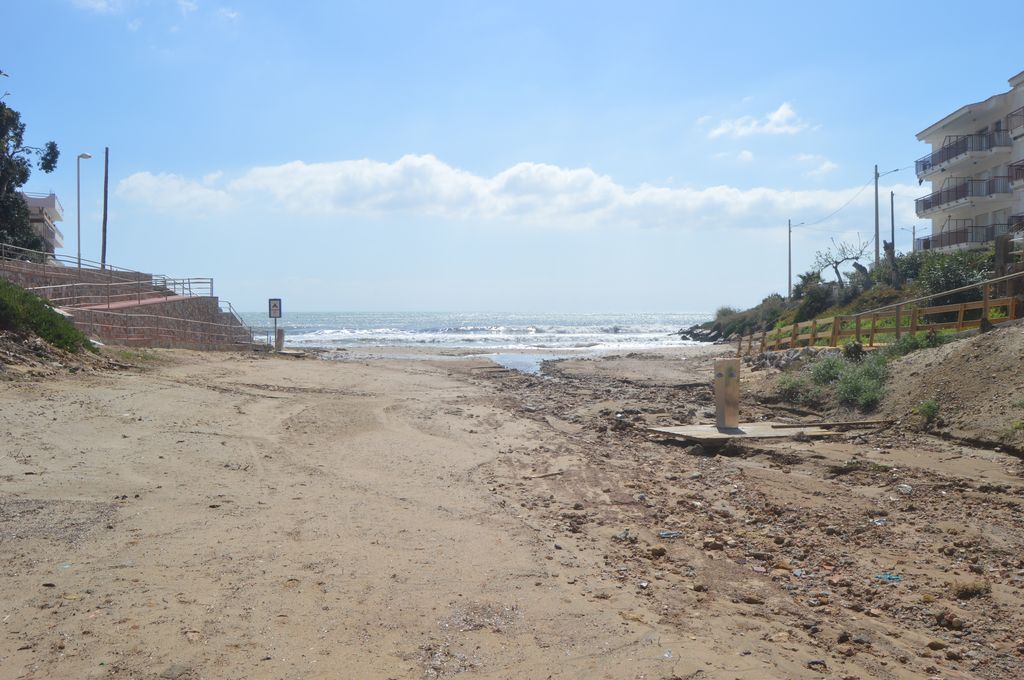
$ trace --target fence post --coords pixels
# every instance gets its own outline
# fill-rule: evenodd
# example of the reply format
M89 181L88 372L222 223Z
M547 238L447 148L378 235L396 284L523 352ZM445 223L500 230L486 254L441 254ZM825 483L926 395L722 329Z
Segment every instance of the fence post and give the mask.
M768 334L766 330L763 330L761 334L760 347L760 353L764 354L766 347Z
M965 313L966 308L966 304L961 303L959 307L958 319L957 324L957 331L962 331L963 329Z
M829 344L832 348L838 346L838 341L842 317L836 316L833 319L831 334Z
M812 347L816 345L817 337L817 319L813 319L811 327L811 337L808 345Z
M916 335L918 324L919 308L914 308L911 314L910 329L911 335Z
M855 318L855 335L856 341L859 345L862 341L861 336L861 316L857 315Z
M896 337L898 341L901 337L901 330L902 320L901 309L901 305L896 305L895 315Z
M874 346L874 342L876 331L876 323L878 315L876 314L872 314L869 341L869 346L872 347Z
M984 326L983 322L987 322L989 319L989 285L986 283L982 285L983 298L982 317L983 321L981 325Z
M739 337L739 343L737 351L737 356L742 356L743 340L742 334L740 334Z

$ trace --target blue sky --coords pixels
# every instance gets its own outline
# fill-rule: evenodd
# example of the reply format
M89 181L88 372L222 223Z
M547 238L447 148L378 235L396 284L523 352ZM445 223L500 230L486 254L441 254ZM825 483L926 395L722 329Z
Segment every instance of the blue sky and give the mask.
M65 207L65 253L75 253L75 155L93 153L82 165L82 256L98 260L103 146L111 147L110 261L117 265L180 276L214 276L218 293L241 309L261 310L267 297L283 297L291 310L710 311L723 304L748 305L786 287L786 219L816 224L794 230L794 272L804 271L828 240L873 236L872 168L908 168L882 179L882 225L888 233L888 191L897 193L897 227L927 229L913 214L913 199L924 194L909 166L928 151L914 134L962 105L1007 90L1007 79L1024 68L998 49L956 50L956 58L939 58L946 44L961 44L955 18L965 12L962 3L451 2L377 3L178 0L7 0L3 12L8 27L0 53L7 103L23 113L29 143L57 140L64 156L55 174L34 173L27 190L57 192ZM988 45L1014 45L1018 33L1010 20L985 26ZM909 250L910 232L898 231L897 247Z

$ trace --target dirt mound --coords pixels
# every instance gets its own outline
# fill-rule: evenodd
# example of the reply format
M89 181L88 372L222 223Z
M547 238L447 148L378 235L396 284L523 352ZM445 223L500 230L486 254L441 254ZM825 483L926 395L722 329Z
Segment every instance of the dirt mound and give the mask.
M935 349L917 351L893 363L886 396L881 407L883 413L891 417L921 420L914 410L925 400L934 400L939 408L935 427L939 433L967 440L1011 447L1016 450L1024 449L1024 372L1020 371L1024 358L1024 324L1013 323L998 327L989 333L955 341Z
M35 335L0 331L0 380L27 377L41 377L84 370L95 370L112 367L116 364L110 358L86 352L72 353L55 347Z

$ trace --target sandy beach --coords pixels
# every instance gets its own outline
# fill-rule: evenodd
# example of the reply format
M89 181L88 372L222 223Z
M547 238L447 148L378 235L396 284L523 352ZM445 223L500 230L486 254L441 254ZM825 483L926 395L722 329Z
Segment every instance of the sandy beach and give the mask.
M120 367L0 381L0 624L0 678L448 678L785 678L1015 677L1021 672L1020 461L1012 456L911 434L848 433L817 443L786 440L709 455L653 439L642 426L709 420L711 359L729 349L700 347L555 363L542 377L501 370L486 359L331 361L233 354L151 351ZM982 575L996 585L984 601L949 598L950 583ZM758 418L772 408L748 395L744 412Z

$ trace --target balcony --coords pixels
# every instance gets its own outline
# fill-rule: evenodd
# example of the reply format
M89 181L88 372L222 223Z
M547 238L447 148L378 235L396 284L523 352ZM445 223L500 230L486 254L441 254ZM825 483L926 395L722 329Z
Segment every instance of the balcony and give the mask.
M915 166L917 175L920 179L946 169L962 159L983 154L989 154L997 152L1008 152L1012 146L1012 139L1008 130L1001 130L992 132L968 135L948 136L940 149L916 161Z
M925 217L927 213L974 198L986 198L1001 194L1008 194L1012 193L1009 176L1001 176L988 179L976 179L952 177L947 179L942 189L929 195L916 200L916 212L919 217Z
M30 210L43 212L52 223L63 220L63 208L55 193L50 193L46 194L40 193L22 192L23 197Z
M999 236L1011 232L1010 225L1005 224L982 226L973 226L962 224L971 222L971 220L953 220L947 223L952 229L945 229L939 233L915 239L914 252L949 248L963 245L967 247L989 243Z
M1013 131L1024 126L1024 107L1022 107L1010 113L1007 117L1007 128L1009 131Z
M1024 159L1008 165L1008 172L1010 183L1015 187L1021 184L1024 184Z

